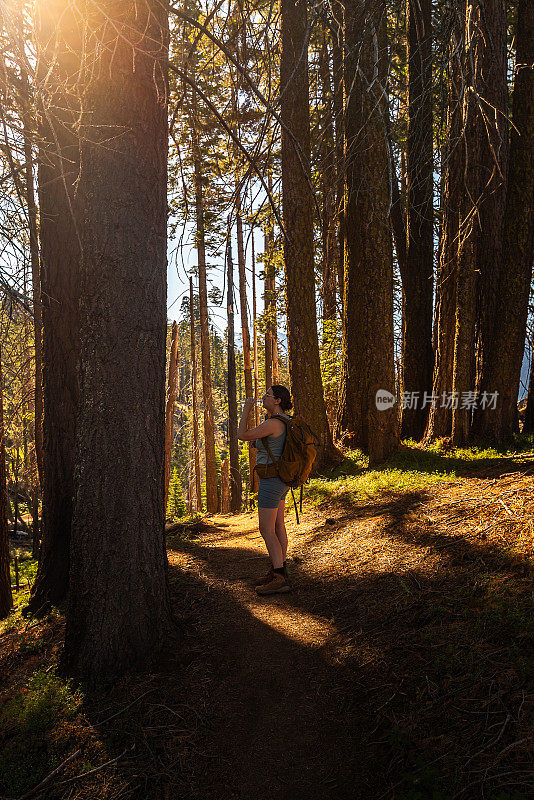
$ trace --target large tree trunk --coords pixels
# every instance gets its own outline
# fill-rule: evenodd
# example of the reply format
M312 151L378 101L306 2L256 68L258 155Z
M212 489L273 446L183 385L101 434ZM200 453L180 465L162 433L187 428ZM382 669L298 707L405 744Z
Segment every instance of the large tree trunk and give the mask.
M13 603L10 578L10 566L9 543L7 507L7 492L5 446L5 434L3 414L3 388L1 354L0 349L0 619L4 619L10 613Z
M509 169L503 237L502 265L500 270L497 294L499 301L496 308L494 334L488 357L487 367L481 387L480 406L485 405L477 429L477 436L484 440L501 444L511 440L517 418L517 401L522 360L524 351L529 291L531 278L534 229L534 71L532 67L534 60L534 6L530 0L519 0L516 35L516 69L513 93Z
M274 242L273 215L269 208L264 231L265 250L264 257L264 312L266 316L265 337L265 387L266 391L274 384L278 384L278 354L277 331L276 288L276 274L274 258ZM268 170L268 183L269 191L272 192L272 172L269 161Z
M377 390L384 390L394 396L395 388L393 345L393 278L392 249L388 210L389 200L388 165L381 93L383 89L385 52L383 31L385 4L371 7L370 0L358 0L345 5L345 67L344 76L346 100L345 129L345 276L343 311L343 361L337 423L340 438L369 453L370 466L385 461L398 443L397 414L394 406L380 407L377 402ZM375 42L382 49L375 54ZM372 80L375 88L368 91Z
M393 166L391 188L391 201L390 224L392 234L395 247L397 261L402 283L407 259L407 246L406 223L403 206L403 197L400 190L398 178L394 163Z
M264 303L265 332L264 341L264 356L265 386L266 392L273 383L272 376L272 340L270 316L271 301L270 294L270 254L271 246L270 225L268 221L264 228L264 291L263 295Z
M164 484L167 216L167 78L168 22L165 8L156 0L150 0L143 6L121 0L102 0L88 13L84 52L84 104L81 125L80 229L82 233L80 401L77 435L76 493L71 546L71 569L63 667L71 674L92 678L126 671L161 650L173 625L168 588L164 527Z
M456 336L453 387L459 402L453 409L452 440L458 445L466 442L470 434L472 412L467 403L462 403L463 393L472 393L480 385L493 335L496 300L496 284L502 249L502 230L508 149L506 125L507 101L506 68L506 13L503 0L473 0L467 4L465 30L466 47L464 74L469 87L464 97L464 118L463 125L465 140L464 187L459 239ZM475 376L475 346L477 317L478 321L478 381Z
M344 278L344 255L345 245L344 222L344 175L345 171L344 154L344 111L343 88L343 5L335 3L332 7L333 18L332 23L332 83L333 87L332 102L335 127L335 152L336 170L335 197L338 245L337 250L338 257L336 267L339 298L339 304L342 314Z
M244 369L245 397L257 396L253 392L253 388L250 335L247 306L246 267L246 256L243 237L242 206L242 183L240 179L239 154L236 146L234 146L235 172L235 203L237 238L237 251L239 283L240 312ZM251 493L256 493L258 489L258 479L254 468L256 461L256 451L250 441L248 447L249 475L249 486ZM246 68L247 62L246 29L240 6L242 24L238 36L241 40L241 47L236 39L236 56ZM232 106L235 117L238 137L240 135L240 119L239 92L241 88L241 75L238 71L236 78L236 90L232 89ZM252 407L248 416L247 427L255 426L256 409Z
M408 84L408 128L406 158L407 162L407 245L405 266L401 273L404 293L402 355L402 390L406 393L417 393L418 402L406 404L402 412L401 436L421 440L425 430L429 410L428 405L423 406L424 393L431 394L433 361L432 339L433 303L433 149L431 0L407 0Z
M196 360L196 347L195 324L193 287L193 280L190 276L190 336L191 358L191 372L192 378L191 382L192 390L193 436L193 449L194 475L196 511L202 511L201 475L200 471L199 446L198 416L197 407L197 386L196 377L197 373Z
M233 282L233 262L230 240L227 247L228 270L227 277L227 293L228 336L227 355L228 385L228 407L229 419L228 432L230 465L229 469L230 491L230 511L237 512L241 511L242 495L242 484L239 466L239 458L237 432L238 427L237 416L236 381L236 370L234 340Z
M218 507L217 478L215 452L214 414L211 375L211 366L207 290L204 209L202 163L198 135L198 125L196 117L196 96L193 90L193 107L191 119L192 125L192 145L194 165L194 173L196 220L196 242L198 261L200 327L202 374L204 426L206 491L206 504L208 513L216 514Z
M441 204L443 219L441 234L439 263L437 273L433 344L434 355L432 398L424 440L427 444L435 438L451 436L452 428L452 408L447 399L452 391L456 312L456 289L460 203L463 182L461 137L462 131L462 74L459 53L463 48L464 15L452 2L450 7L451 23L451 40L449 46L447 125L442 164L443 187Z
M309 91L307 45L307 12L305 3L288 0L281 0L281 55L280 76L281 118L283 122L281 151L284 240L289 368L295 413L305 417L321 442L315 466L315 470L340 459L339 451L334 447L327 418L320 370L315 293L313 245L313 196L309 181L310 167Z
M258 398L259 387L258 380L258 376L259 366L258 362L257 321L256 285L256 272L255 253L254 230L252 227L251 236L252 258L252 282L253 304L252 316L253 334L253 360L254 382L254 397ZM259 425L259 409L257 403L255 403L255 426Z
M230 510L229 497L229 462L227 457L221 464L221 512L224 514L228 514Z
M246 288L245 253L244 249L240 191L239 185L237 185L236 214L238 264L239 282L240 313L243 353L245 397L253 397L252 367L251 362L250 334L248 320ZM254 484L254 467L256 459L255 449L249 441L248 446L249 474L249 484L251 493L258 491ZM252 427L255 422L254 409L251 407L246 427Z
M196 474L194 469L195 457L194 440L191 443L190 465L189 482L189 501L190 515L194 512L202 511L202 503L196 499Z
M463 100L463 182L460 207L456 293L456 318L453 372L452 440L457 447L466 444L469 437L472 412L470 406L462 402L465 394L474 388L475 368L476 271L477 265L479 220L478 211L483 199L480 172L480 141L483 133L475 96L481 91L480 68L482 41L482 10L479 0L467 0L464 37L465 51L463 58L465 86Z
M335 197L336 173L332 103L332 93L330 83L330 61L328 45L327 32L323 31L319 54L319 71L321 102L319 168L321 176L321 197L322 279L323 323L323 334L329 322L336 318L336 268L339 256L338 252L336 232Z
M334 142L334 118L332 106L332 93L330 81L330 60L327 29L323 33L319 56L319 72L321 99L319 162L319 169L321 176L321 203L322 273L321 289L323 318L322 317L322 351L327 353L333 346L333 335L335 330L336 310L336 279L338 272L339 255L336 207L336 154ZM325 388L325 400L329 425L333 427L336 399L332 389Z
M65 598L68 586L70 537L73 508L74 461L78 394L77 364L79 351L79 324L78 315L80 242L74 214L74 186L79 174L79 147L74 128L79 112L75 85L78 78L82 20L67 0L38 0L35 9L36 44L38 56L36 67L36 88L39 144L38 182L40 213L44 417L43 422L43 485L42 540L38 573L28 607L35 611L50 602L57 603Z
M39 476L37 458L37 439L35 431L35 407L34 380L31 367L32 363L31 342L31 324L28 317L24 317L24 357L26 362L24 368L24 391L26 395L25 405L26 409L23 421L24 443L24 461L31 486L31 501L28 505L32 515L32 554L34 558L38 558L39 550L39 523L37 510L39 489ZM26 275L24 275L24 294L26 294Z
M165 493L164 497L165 509L167 509L167 505L173 437L174 419L174 410L176 397L177 375L177 325L174 320L172 327L171 342L168 373L168 383L166 405L165 436Z
M272 382L266 387L266 391L272 385L279 385L278 335L277 306L276 270L275 255L274 222L274 216L269 208L270 232L270 256L269 283L271 319L272 368ZM268 177L268 183L269 191L272 196L273 188L273 177L271 168Z
M502 255L502 240L509 152L508 122L507 47L507 25L505 0L484 0L484 13L482 25L483 36L480 45L480 82L481 105L478 109L479 116L484 114L484 120L480 127L479 147L480 161L480 177L483 196L479 214L480 225L477 241L477 316L476 339L476 389L479 390L486 367L486 360L493 336L497 298L497 286ZM476 427L477 410L475 409L473 433Z

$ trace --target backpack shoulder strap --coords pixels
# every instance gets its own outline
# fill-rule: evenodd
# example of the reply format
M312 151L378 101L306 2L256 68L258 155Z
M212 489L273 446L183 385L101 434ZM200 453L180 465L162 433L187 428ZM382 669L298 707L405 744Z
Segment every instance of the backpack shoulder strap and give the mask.
M273 456L269 446L268 443L268 438L270 437L262 437L261 440L271 459L274 464L277 464ZM278 472L278 468L277 466L277 470Z
M288 426L289 420L281 415L277 414L270 416L270 419L278 419L285 423L286 427Z

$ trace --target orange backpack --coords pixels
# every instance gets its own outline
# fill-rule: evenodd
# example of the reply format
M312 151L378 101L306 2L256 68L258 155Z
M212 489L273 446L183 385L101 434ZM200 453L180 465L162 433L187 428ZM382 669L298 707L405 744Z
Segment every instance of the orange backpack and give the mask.
M302 499L303 485L309 476L317 453L317 449L320 443L318 438L301 416L294 416L288 419L280 415L273 415L271 419L279 419L286 424L286 437L283 450L278 461L275 461L268 444L268 438L263 436L261 440L273 463L269 464L257 464L254 468L260 477L264 478L277 477L292 489L301 486L300 499L300 508L302 512ZM292 491L297 521L299 522L295 499Z

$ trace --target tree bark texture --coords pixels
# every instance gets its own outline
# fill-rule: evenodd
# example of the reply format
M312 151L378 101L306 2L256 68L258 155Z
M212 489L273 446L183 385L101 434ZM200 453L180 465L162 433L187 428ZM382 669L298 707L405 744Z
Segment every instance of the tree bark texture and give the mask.
M174 419L174 410L176 397L177 377L177 325L174 320L172 327L171 342L168 373L168 383L166 403L165 436L165 490L164 501L166 510L167 504L172 450Z
M500 265L502 261L502 240L509 152L509 103L507 79L507 24L505 0L483 0L482 36L479 48L479 92L480 100L477 110L480 121L479 153L481 192L477 246L476 376L475 384L478 391L486 368L487 355L492 342L497 300L497 288Z
M281 0L281 54L280 79L281 118L283 122L281 146L283 219L285 231L284 244L289 367L295 413L304 416L321 442L314 469L340 459L340 454L334 446L327 418L321 377L316 314L313 244L313 216L314 200L309 181L310 171L310 142L307 9L305 3L294 0Z
M274 241L273 218L272 213L269 209L264 232L265 251L264 258L264 312L266 316L265 337L265 390L278 383L278 353L277 330L276 287L276 271L274 261ZM269 164L268 171L268 184L270 192L272 192L272 171Z
M221 464L221 512L226 515L230 510L229 495L229 462L227 457Z
M39 497L38 488L35 484L32 486L31 503L32 527L32 556L35 560L39 558L40 542L40 530L39 507Z
M450 436L452 431L452 408L446 399L452 391L456 310L456 294L460 201L463 183L463 155L461 143L463 90L462 85L462 72L459 54L463 49L464 25L464 13L451 2L450 11L451 40L449 45L447 125L442 163L443 188L441 205L443 218L436 286L436 304L434 316L434 358L432 392L433 400L430 407L424 442L428 443L437 438Z
M486 441L501 444L510 441L517 424L517 404L521 367L524 351L529 292L532 273L532 261L534 229L534 6L531 0L519 0L517 14L516 39L516 66L512 102L512 124L510 138L509 167L503 237L502 260L497 292L498 301L488 365L481 387L481 393L498 393L496 403L489 403L481 415L477 429L477 436Z
M197 387L196 346L193 283L192 277L190 277L190 334L192 389L193 432L193 450L194 472L195 500L195 511L202 511L201 475L200 471L198 417L197 404Z
M332 100L332 94L330 82L330 59L328 45L327 32L323 30L323 35L319 53L319 69L321 104L319 169L321 176L321 196L322 204L321 213L322 263L322 283L323 323L336 317L336 269L339 256L337 244L335 202L336 173Z
M463 393L480 387L489 349L493 338L498 272L502 254L502 233L508 153L506 117L507 113L507 94L506 9L503 0L472 0L466 7L464 74L469 88L464 97L464 186L459 238L456 337L453 387L460 401ZM460 403L453 410L452 438L455 444L464 444L470 435L472 412ZM475 341L478 345L475 365Z
M432 335L433 309L433 149L431 0L407 0L408 86L408 128L406 153L407 169L407 245L405 267L401 273L405 300L403 317L402 356L402 392L418 392L418 403L406 404L402 412L401 436L421 440L425 430L429 408L422 403L424 392L431 393L433 362Z
M258 370L259 372L258 355L257 316L256 287L256 271L255 252L254 229L252 229L251 234L252 256L252 282L253 304L252 316L253 332L253 361L254 383L254 397L258 398L259 387L258 382ZM255 404L255 426L259 425L259 409L257 404Z
M339 297L339 306L342 314L344 277L344 255L345 245L344 222L344 173L345 169L344 156L344 110L343 87L343 50L344 46L343 29L343 7L341 3L332 5L333 16L332 21L332 82L333 90L332 101L335 126L336 193L336 209L338 248L337 273L337 285Z
M236 215L239 288L241 326L243 354L245 397L253 397L252 365L251 360L250 333L248 319L246 288L246 271L241 208L241 202L239 186L237 186ZM248 450L250 492L258 491L254 486L254 467L256 459L255 449L249 441ZM247 422L247 427L253 427L255 423L253 407L251 408Z
M346 108L345 121L345 251L343 321L343 361L337 421L338 434L346 443L368 452L371 466L386 460L398 442L397 415L394 405L383 410L376 405L376 392L381 389L394 396L395 386L393 343L393 273L391 235L389 225L389 189L388 166L383 109L379 98L383 88L385 55L383 29L385 6L380 4L372 6L370 0L358 0L345 5L345 55L344 78ZM374 77L374 89L368 89Z
M334 121L331 82L330 58L328 32L324 29L319 54L319 74L321 98L319 160L319 169L321 176L321 228L322 250L322 280L321 284L322 306L322 352L328 352L333 346L332 337L335 329L336 311L336 288L339 260L339 245L336 206L336 153L334 139ZM336 399L332 390L325 388L325 401L329 427L333 426L335 413Z
M479 0L467 0L464 37L465 49L463 57L465 87L463 97L463 181L460 204L456 293L456 315L453 369L453 392L455 399L452 409L452 441L457 446L465 445L469 438L472 410L461 402L463 394L474 388L475 368L476 271L477 267L479 220L479 208L482 201L480 142L482 133L476 98L480 88L480 69L482 42L482 9Z
M161 650L172 628L164 532L164 485L167 217L167 79L168 23L165 8L155 0L141 6L130 0L101 0L98 6L89 4L85 7L84 94L81 127L80 228L82 235L80 401L77 435L76 487L71 552L69 599L63 665L70 674L91 678L124 672Z
M237 415L236 382L236 371L234 337L233 284L233 261L230 241L228 242L227 255L228 272L227 277L227 293L228 338L227 353L228 388L228 403L229 423L228 427L229 451L230 511L237 512L241 511L242 495L242 482L239 467L239 457L237 433L238 425Z
M204 212L203 181L201 154L198 136L198 127L196 117L196 100L195 95L193 99L192 128L192 145L194 166L195 199L197 235L196 242L198 260L200 329L202 373L205 454L206 498L207 513L217 513L218 505L217 478L216 470L214 418L212 387L207 288Z
M42 539L39 566L29 605L34 612L49 602L56 603L65 599L68 585L70 536L73 510L75 437L78 402L79 311L80 255L80 234L75 217L75 183L79 175L79 145L75 126L79 111L78 84L83 20L68 0L39 0L35 7L36 48L38 56L36 66L36 96L39 146L38 185L40 213L43 379L43 430Z
M264 344L265 391L273 384L272 375L272 337L271 333L270 312L271 301L270 294L270 248L269 223L266 223L264 229L264 291L263 295L264 303L265 331Z

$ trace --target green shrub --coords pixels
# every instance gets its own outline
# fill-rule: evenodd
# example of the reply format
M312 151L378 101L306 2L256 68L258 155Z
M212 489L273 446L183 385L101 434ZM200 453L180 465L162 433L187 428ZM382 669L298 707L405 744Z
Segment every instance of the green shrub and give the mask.
M167 518L174 520L184 517L186 513L186 509L185 502L183 497L181 481L176 466L173 470L169 485L167 507Z

